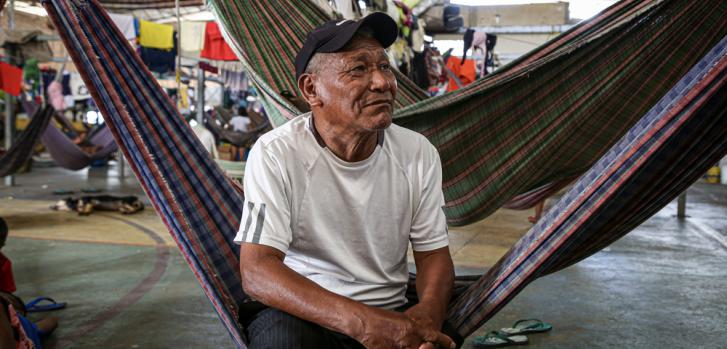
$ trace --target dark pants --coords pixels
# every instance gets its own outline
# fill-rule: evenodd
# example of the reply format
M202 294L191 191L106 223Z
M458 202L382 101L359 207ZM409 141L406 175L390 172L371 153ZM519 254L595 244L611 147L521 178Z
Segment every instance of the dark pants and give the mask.
M245 332L249 341L249 349L305 349L309 348L332 349L340 348L349 349L361 349L365 347L352 338L345 335L325 328L312 322L306 321L274 308L265 308L244 322ZM457 348L462 345L463 339L448 322L444 323L442 332L449 336L457 343ZM401 311L408 307L404 306Z

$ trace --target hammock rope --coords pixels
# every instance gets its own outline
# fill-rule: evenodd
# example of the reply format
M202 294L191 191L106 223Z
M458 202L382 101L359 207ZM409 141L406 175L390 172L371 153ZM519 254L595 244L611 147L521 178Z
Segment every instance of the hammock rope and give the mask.
M683 70L682 76L662 92L640 91L638 99L661 93L627 132L619 134L614 144L554 207L484 276L480 278L452 303L449 316L463 336L468 335L495 313L530 282L540 276L559 270L588 256L624 235L675 197L727 152L727 37L723 35L706 48L716 29L703 28L706 34L690 46L703 54ZM43 4L111 130L146 192L238 347L245 347L242 331L237 322L238 309L247 301L240 283L238 249L233 243L242 210L242 192L225 177L148 70L96 0L45 0ZM654 25L647 17L637 23L623 19L636 33L641 25ZM650 15L664 16L668 7L657 6L643 9L644 13L657 9ZM712 13L691 7L696 16L714 20ZM674 18L679 24L681 10L663 18ZM690 8L682 1L672 1L682 9ZM711 12L723 11L725 7L718 4ZM568 54L557 58L567 62ZM717 32L724 30L724 25L718 26ZM547 75L536 70L529 73Z

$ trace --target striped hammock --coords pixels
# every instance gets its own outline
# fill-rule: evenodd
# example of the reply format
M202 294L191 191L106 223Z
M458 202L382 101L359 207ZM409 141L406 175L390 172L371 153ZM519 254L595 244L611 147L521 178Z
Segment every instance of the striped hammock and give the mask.
M175 0L100 0L104 7L110 10L131 10L152 9L175 8ZM179 0L179 7L192 6L204 6L206 0Z
M424 93L409 80L399 74L398 109L395 113L395 123L424 134L439 150L443 166L443 186L446 202L445 211L450 225L464 225L480 220L504 205L522 208L534 205L586 171L641 117L712 47L727 33L727 0L622 0L588 21L579 23L570 30L509 65L461 90L440 97L424 100ZM310 0L277 0L253 1L211 0L210 4L231 46L242 60L263 97L267 111L277 125L299 114L293 105L279 95L284 91L296 93L294 57L309 31L330 18Z
M44 108L40 108L28 114L33 116L23 132L15 139L13 145L0 156L0 177L13 174L20 170L26 162L30 159L33 154L33 150L47 128L53 115L54 111L52 107L48 106Z
M556 271L592 254L624 235L665 205L693 182L727 151L727 37L720 39L686 70L681 79L674 82L621 138L527 234L492 269L452 302L450 317L462 335L468 335L493 315L530 282L540 276ZM170 100L108 16L97 0L45 0L43 4L122 150L145 190L237 345L245 348L242 330L236 320L240 306L246 299L240 283L238 249L232 242L239 223L243 203L241 190L228 179L210 157ZM640 97L647 98L649 93L642 92Z

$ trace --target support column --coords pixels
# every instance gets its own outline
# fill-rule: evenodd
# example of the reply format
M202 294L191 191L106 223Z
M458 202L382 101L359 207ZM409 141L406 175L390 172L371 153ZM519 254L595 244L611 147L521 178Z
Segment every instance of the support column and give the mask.
M196 91L197 107L196 105L197 117L197 121L201 126L204 122L204 117L205 95L205 79L206 79L204 70L198 67L198 78Z
M687 217L686 214L686 190L678 196L677 203L677 218L681 219L685 219Z

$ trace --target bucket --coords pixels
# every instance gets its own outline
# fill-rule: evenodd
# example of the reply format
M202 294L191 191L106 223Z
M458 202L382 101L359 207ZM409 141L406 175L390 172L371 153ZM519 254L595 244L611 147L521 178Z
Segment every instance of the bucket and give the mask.
M713 166L707 171L706 176L706 182L712 184L716 184L720 183L720 168L717 166Z

